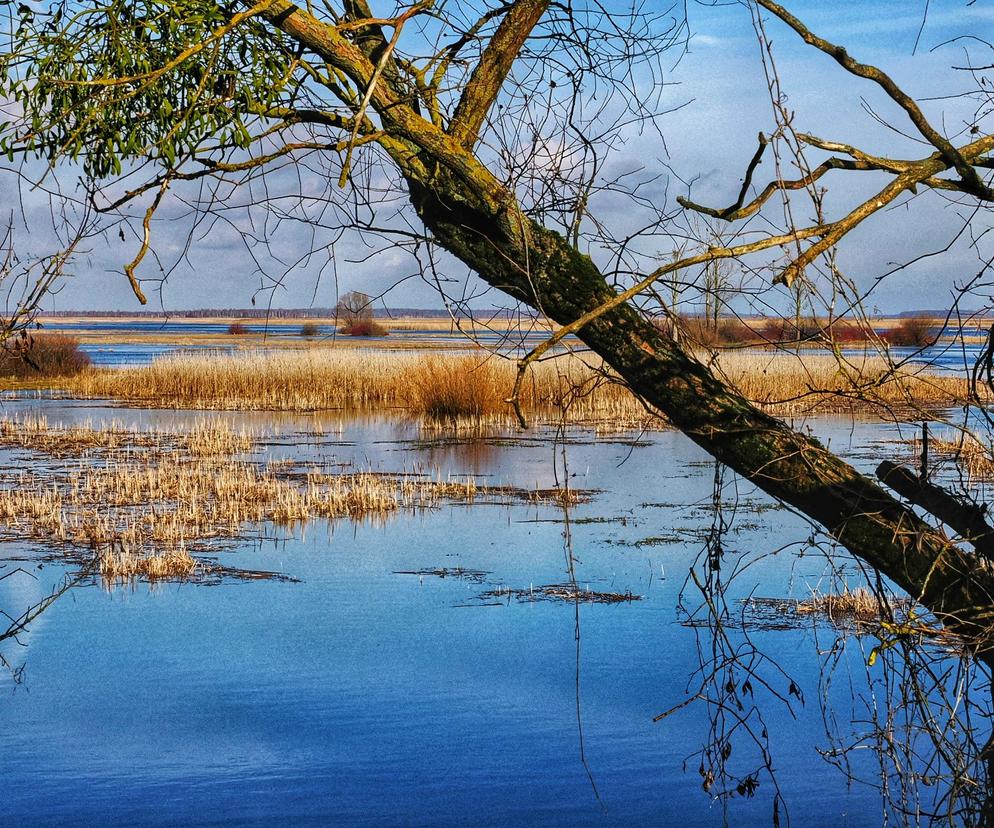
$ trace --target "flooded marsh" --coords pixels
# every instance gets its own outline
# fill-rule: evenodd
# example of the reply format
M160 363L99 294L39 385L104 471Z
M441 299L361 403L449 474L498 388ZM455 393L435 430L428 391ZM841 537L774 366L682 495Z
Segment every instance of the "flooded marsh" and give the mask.
M784 814L831 813L829 824L877 825L884 807L878 790L849 783L822 755L866 737L855 709L882 669L866 665L891 634L878 618L860 616L865 577L843 551L797 542L811 532L802 520L742 481L725 475L682 434L663 428L627 430L619 423L538 424L523 433L497 419L423 422L394 411L206 411L201 407L122 407L95 399L8 398L0 425L0 502L5 560L0 601L9 612L37 604L70 577L76 585L0 647L6 661L1 761L10 819L29 825L42 811L57 824L199 824L511 823L516 824L748 824L768 820L773 798ZM913 429L866 419L824 414L806 422L868 471ZM717 725L706 700L713 690L743 705L755 738L730 734L740 776L707 778ZM697 682L717 669L708 654L717 610L721 629L753 667L708 689ZM878 782L894 772L865 752L851 759L851 775ZM747 602L765 600L792 607L743 614ZM860 618L857 634L837 617Z

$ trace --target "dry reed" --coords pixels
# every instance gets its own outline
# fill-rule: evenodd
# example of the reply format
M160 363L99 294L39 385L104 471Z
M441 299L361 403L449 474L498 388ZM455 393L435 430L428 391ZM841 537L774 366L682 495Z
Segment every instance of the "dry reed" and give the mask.
M163 553L142 555L123 549L109 550L101 554L99 561L99 571L102 577L109 580L125 580L143 576L149 580L158 580L170 578L186 578L194 576L201 564L183 548Z
M513 412L506 400L512 390L516 369L515 363L487 355L453 356L390 353L284 351L225 355L182 355L158 359L149 366L92 371L69 382L66 389L76 396L109 398L158 406L200 409L254 409L302 411L336 409L352 411L403 410L432 421L493 419L511 421ZM602 382L598 371L577 356L537 366L524 385L521 403L534 416L557 417L564 411L572 421L631 420L635 425L646 417L645 409L620 385Z
M197 571L187 546L217 539L236 539L266 523L290 527L316 519L378 520L401 510L433 508L450 502L471 502L485 494L501 501L560 502L559 490L522 490L479 487L473 478L447 479L419 474L382 475L369 472L327 474L311 469L299 470L284 460L266 466L240 456L254 447L250 438L217 424L199 423L186 433L130 432L122 428L52 428L40 418L0 421L0 444L65 460L0 468L0 539L33 539L69 549L73 555L88 549L106 577L189 577ZM572 499L582 498L582 492L569 492Z
M747 398L773 411L879 409L948 406L966 399L968 394L967 381L956 376L936 374L923 369L892 370L882 357L869 356L846 359L825 355L741 352L721 353L717 363L720 370Z
M158 359L149 366L90 371L66 381L66 389L76 396L118 399L129 403L193 409L341 410L352 411L391 410L430 421L484 420L511 423L512 410L507 401L514 383L516 364L484 353L469 355L370 353L351 351L285 351L210 355L179 355ZM720 355L717 367L747 398L777 412L951 405L966 398L967 386L963 379L920 371L890 371L884 359L869 357L846 361L829 356L731 352ZM565 416L568 421L636 426L648 420L643 404L621 384L604 380L609 376L592 357L569 355L533 366L524 384L520 403L531 418L549 420Z
M885 608L878 596L865 587L859 587L853 590L845 589L840 593L821 594L813 593L811 597L797 602L794 609L798 615L820 615L834 621L853 621L867 623L879 620L885 612ZM890 597L889 604L903 607L907 605L907 599Z
M952 439L930 436L928 442L930 474L940 471L945 464L951 464L965 476L965 484L970 485L994 481L994 454L990 445L983 442L973 433L963 431L958 438ZM910 460L917 460L921 455L921 438L917 436L905 442L909 449Z

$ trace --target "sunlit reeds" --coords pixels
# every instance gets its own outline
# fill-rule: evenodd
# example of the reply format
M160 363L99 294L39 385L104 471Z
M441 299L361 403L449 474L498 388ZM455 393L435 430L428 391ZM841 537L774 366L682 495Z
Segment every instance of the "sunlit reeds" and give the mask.
M198 421L186 432L170 432L130 429L119 423L102 424L98 428L88 422L71 426L53 426L45 416L24 416L16 419L5 417L0 419L0 446L15 447L59 457L77 457L91 453L119 453L140 449L183 451L193 456L228 455L249 450L254 442L246 432L238 433L224 425L208 421Z
M292 351L221 355L183 355L158 359L149 366L92 371L71 381L67 390L78 396L113 398L143 404L182 408L232 410L252 409L305 411L336 409L350 411L394 410L430 420L505 419L510 423L513 413L507 401L514 383L516 363L483 353L475 355L368 353L349 351ZM599 381L600 373L578 356L537 365L523 386L522 405L532 415L557 418L564 412L573 421L628 418L645 419L646 412L623 386Z
M774 411L872 409L948 406L967 399L967 381L954 375L940 375L922 368L905 367L894 369L882 357L874 356L847 358L824 355L774 353L755 351L720 354L717 364L722 374L748 398Z
M260 463L252 439L215 423L199 423L183 433L129 431L123 428L52 427L39 418L0 420L0 445L25 450L44 462L26 462L0 470L0 539L35 540L70 550L73 555L93 558L107 577L192 577L197 561L188 551L213 540L240 539L265 525L292 527L317 519L380 520L401 510L431 509L452 502L468 503L485 494L497 502L558 503L563 495L557 490L519 490L503 487L480 488L473 477L453 479L425 473L380 474L364 471L331 474L285 461ZM582 492L570 492L571 503L583 498Z
M91 371L67 381L67 391L78 396L112 398L136 404L198 409L313 411L334 409L352 412L387 411L432 422L482 420L511 422L512 410L508 400L514 384L517 363L481 352L472 355L375 353L341 350L178 355L159 359L147 366ZM751 400L777 411L839 410L894 406L948 406L967 397L965 380L911 368L893 369L883 359L871 356L848 359L827 355L789 354L760 351L721 353L717 365L726 378ZM590 356L567 355L531 367L519 398L527 415L536 419L635 425L648 420L644 405Z
M102 577L109 580L125 580L143 576L149 580L159 580L169 578L188 578L194 575L201 564L187 552L185 548L160 553L144 554L137 554L124 548L106 550L99 557L99 571Z

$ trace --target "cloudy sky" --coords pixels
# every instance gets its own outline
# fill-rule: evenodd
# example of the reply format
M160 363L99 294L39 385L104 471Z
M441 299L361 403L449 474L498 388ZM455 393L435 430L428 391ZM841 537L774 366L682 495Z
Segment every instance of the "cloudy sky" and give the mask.
M161 262L178 262L164 284L147 283L151 306L174 310L202 307L248 307L251 302L278 307L332 306L338 291L387 292L384 301L392 306L441 307L438 293L420 277L410 256L353 233L338 237L333 260L303 225L251 226L223 220L197 227L188 250L189 225L178 220L161 222L153 237ZM690 192L695 201L720 206L733 202L759 131L769 132L775 124L749 10L739 2L718 5L690 3L687 8L691 33L688 50L679 60L664 60L669 84L660 106L676 110L659 120L666 144L650 133L632 137L606 164L606 173L636 166L658 179L655 190L661 200ZM816 32L847 47L856 58L884 67L923 107L934 123L958 141L975 118L976 102L956 95L976 86L976 79L950 66L994 62L994 53L976 39L994 35L994 12L984 0L932 0L817 2L797 0L786 5ZM770 20L768 26L783 90L797 130L858 146L871 153L896 157L922 157L932 150L899 133L911 131L905 116L871 84L848 77L829 57L806 46L784 26ZM946 248L964 226L969 211L927 192L869 220L847 243L840 256L841 270L865 286L898 263ZM121 270L136 250L137 240L130 230L123 241L116 230L92 241L60 293L48 303L53 309L138 309ZM890 311L948 305L951 289L982 269L968 233L942 256L933 256L884 280L871 296L870 310ZM0 196L6 204L22 200L30 220L19 232L36 251L45 244L48 203L41 195L9 175L0 177ZM870 175L834 173L822 180L830 189L826 204L831 218L869 195L884 182ZM234 230L235 226L277 240L275 256L252 259ZM448 288L455 294L478 292L481 286L457 264L442 259L439 271L454 280ZM598 217L622 236L631 217L623 204L606 203ZM304 184L318 194L328 185L310 170ZM990 222L989 213L972 217L973 235L980 235ZM150 256L139 273L153 279L160 271ZM487 293L474 302L480 308L502 303L499 297ZM774 167L764 163L756 181L767 181ZM62 182L72 181L73 170L62 170ZM881 116L891 127L878 123L871 113Z

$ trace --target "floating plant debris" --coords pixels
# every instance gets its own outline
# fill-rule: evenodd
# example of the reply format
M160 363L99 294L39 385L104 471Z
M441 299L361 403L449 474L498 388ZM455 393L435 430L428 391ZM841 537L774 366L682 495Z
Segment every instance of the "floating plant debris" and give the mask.
M535 586L519 589L499 586L495 589L483 593L478 597L483 601L491 601L497 599L508 601L513 599L519 602L556 601L609 604L629 602L641 600L642 596L629 592L619 593L593 590L571 583Z
M882 604L880 597L863 587L832 594L815 593L805 599L796 599L753 597L742 600L743 618L747 624L769 629L785 629L811 623L811 620L824 620L836 626L870 625L875 624L886 618L887 611L906 617L914 603L908 598L895 596L886 596L886 604Z
M394 574L411 575L415 575L423 577L452 578L467 581L474 583L483 583L489 572L478 570L467 569L460 567L453 568L443 568L412 570L403 570L395 571Z

